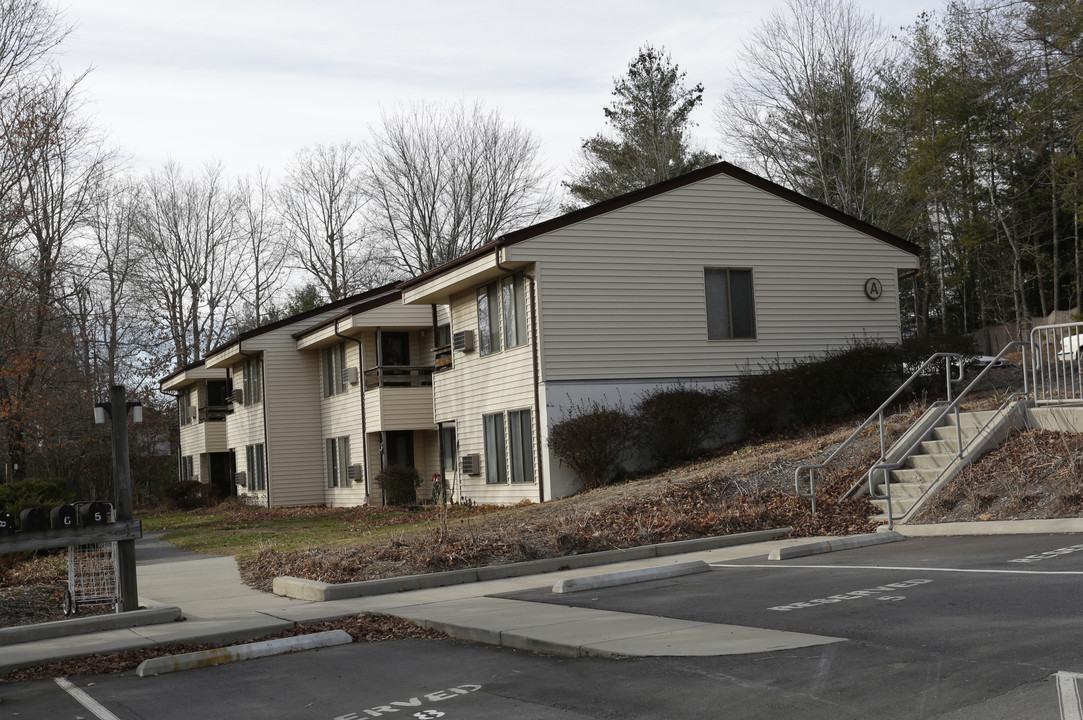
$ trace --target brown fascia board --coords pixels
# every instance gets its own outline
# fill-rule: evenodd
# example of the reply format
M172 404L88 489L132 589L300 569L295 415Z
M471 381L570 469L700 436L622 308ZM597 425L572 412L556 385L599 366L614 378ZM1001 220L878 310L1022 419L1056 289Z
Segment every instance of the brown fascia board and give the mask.
M319 323L291 335L294 339L298 339L329 326L342 319L378 307L400 300L402 296L401 290L393 291L385 296L375 298L350 307L344 311Z
M204 357L213 355L234 344L312 317L332 309L351 305L393 290L399 286L400 282L394 282L386 285L326 304L317 308L294 315L275 322L240 334L223 343L207 352Z
M866 234L918 257L921 252L920 247L906 240L822 203L731 164L723 161L647 187L606 200L501 236L491 242L427 272L405 281L399 286L404 289L412 287L501 247L517 243L624 207L717 175L724 174Z

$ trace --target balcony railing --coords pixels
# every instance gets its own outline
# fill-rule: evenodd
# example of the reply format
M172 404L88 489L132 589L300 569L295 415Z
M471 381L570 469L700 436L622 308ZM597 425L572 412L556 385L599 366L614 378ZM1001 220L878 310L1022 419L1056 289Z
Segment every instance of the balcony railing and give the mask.
M209 405L198 409L198 423L209 422L216 422L225 421L228 415L232 412L232 408L227 405Z
M393 387L423 387L432 385L433 366L381 366L364 371L366 389Z
M452 347L450 344L435 349L435 371L439 372L443 370L450 369L452 366Z

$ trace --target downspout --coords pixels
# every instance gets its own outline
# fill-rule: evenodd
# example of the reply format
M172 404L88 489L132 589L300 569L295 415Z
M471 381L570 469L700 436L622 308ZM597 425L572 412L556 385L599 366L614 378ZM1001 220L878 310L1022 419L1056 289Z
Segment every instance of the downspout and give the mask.
M338 318L334 322L334 335L345 340L352 340L357 343L359 354L359 363L358 368L360 391L360 405L362 436L362 446L363 476L365 495L365 505L370 504L369 472L367 446L367 430L365 396L366 391L364 375L363 358L363 346L361 340L357 338L341 335L338 330Z
M260 376L261 388L262 420L264 431L264 465L268 508L272 508L272 493L271 470L272 466L269 455L269 437L267 419L267 396L265 384L266 366L261 369ZM253 357L260 359L260 355L246 353L243 349L243 339L238 344L238 353L244 357L249 359Z
M533 277L521 270L513 270L502 265L500 255L502 247L498 246L495 250L496 267L503 271L522 276L529 286L529 299L531 319L531 342L534 406L534 415L533 419L538 459L536 466L539 494L539 502L545 502L543 466L543 452L540 422L541 418L540 407L540 370L536 298L536 291Z

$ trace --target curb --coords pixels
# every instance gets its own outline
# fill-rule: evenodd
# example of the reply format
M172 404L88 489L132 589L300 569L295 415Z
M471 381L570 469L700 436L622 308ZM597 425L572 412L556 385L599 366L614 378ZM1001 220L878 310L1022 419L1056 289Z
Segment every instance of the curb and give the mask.
M711 569L704 561L692 561L670 565L576 578L562 579L553 585L552 592L560 594L631 584L706 572Z
M852 536L782 548L777 548L768 555L769 560L782 560L819 554L835 551L888 543L904 540L904 536L897 532L889 531Z
M610 564L619 562L665 556L767 541L789 533L789 527L730 535L671 542L626 549L606 551L493 566L340 584L334 584L286 576L274 578L272 590L275 594L296 599L320 602L338 600L492 580Z
M316 633L190 653L156 658L146 660L137 667L136 674L140 677L144 677L244 660L271 656L292 652L353 643L352 637L342 629Z
M174 622L181 618L181 608L174 606L160 606L122 613L94 616L12 627L0 629L0 646L12 645L84 634Z
M1083 518L1061 518L1055 519L957 522L924 524L896 524L894 531L907 537L1006 535L1074 533L1083 533Z

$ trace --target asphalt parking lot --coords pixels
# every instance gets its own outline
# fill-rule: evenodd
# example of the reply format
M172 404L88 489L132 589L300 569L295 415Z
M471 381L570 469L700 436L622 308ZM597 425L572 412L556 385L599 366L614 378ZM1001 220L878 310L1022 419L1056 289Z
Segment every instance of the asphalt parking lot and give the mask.
M1079 590L1083 575L1083 536L1038 536L918 539L779 562L759 558L715 564L709 572L674 579L556 596L547 588L505 595L527 602L552 602L703 621L815 633L839 638L839 642L794 650L738 656L628 659L562 658L454 641L400 641L351 645L148 678L129 675L73 679L74 689L50 680L0 687L0 711L25 717L114 720L247 717L355 720L373 717L434 718L565 718L929 718L991 720L1054 718L1081 720L1078 673L1083 676Z

